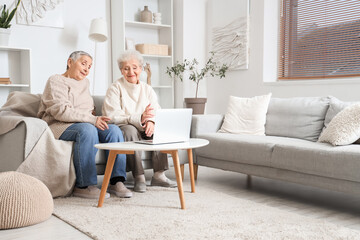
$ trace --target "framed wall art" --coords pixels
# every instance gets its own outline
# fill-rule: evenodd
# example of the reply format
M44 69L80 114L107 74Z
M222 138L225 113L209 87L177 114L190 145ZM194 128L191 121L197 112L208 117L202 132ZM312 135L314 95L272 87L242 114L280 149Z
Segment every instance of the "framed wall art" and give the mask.
M229 70L248 69L249 61L249 0L224 0L220 1L216 0L209 0L209 27L208 32L210 35L208 38L210 42L208 45L210 51L214 52L214 60L222 64L226 64L229 66Z

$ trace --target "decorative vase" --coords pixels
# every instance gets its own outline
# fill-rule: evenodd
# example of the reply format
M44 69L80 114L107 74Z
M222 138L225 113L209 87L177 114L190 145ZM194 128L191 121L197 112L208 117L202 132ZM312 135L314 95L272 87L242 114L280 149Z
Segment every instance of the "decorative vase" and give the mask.
M153 16L154 24L161 24L161 13L153 13Z
M8 46L9 42L10 32L11 34L11 30L10 28L4 29L6 28L0 28L0 46Z
M146 63L145 67L144 68L145 71L147 76L147 84L151 86L151 77L152 73L151 72L150 63Z
M141 22L145 22L152 23L152 13L149 9L148 11L148 6L144 6L144 10L142 12L141 10L140 16L140 20Z
M205 106L206 101L207 103L207 98L185 98L185 104L187 108L192 108L193 110L193 114L204 114Z

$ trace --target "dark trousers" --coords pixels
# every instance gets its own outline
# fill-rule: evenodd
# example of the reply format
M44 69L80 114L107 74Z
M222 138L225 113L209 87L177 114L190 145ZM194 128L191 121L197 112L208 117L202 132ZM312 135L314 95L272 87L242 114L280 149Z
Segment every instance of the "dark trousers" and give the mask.
M133 176L141 175L144 174L144 168L143 170L141 155L142 157L142 151L135 151L135 154L130 154L126 155L127 165L126 163L127 169L127 170L132 171ZM159 152L160 151L153 151L152 154L152 164L154 172L160 171L164 171L168 169L168 161L167 154ZM139 132L137 128L132 125L124 125L119 127L122 130L125 142L126 141L136 141L143 140L142 134Z

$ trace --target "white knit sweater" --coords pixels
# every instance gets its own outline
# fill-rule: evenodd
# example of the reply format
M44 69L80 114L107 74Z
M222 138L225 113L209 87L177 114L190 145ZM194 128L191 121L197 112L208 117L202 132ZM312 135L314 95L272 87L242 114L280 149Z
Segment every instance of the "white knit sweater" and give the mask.
M55 138L59 138L64 131L72 124L78 122L87 122L95 125L96 121L96 116L92 115L92 112L94 108L94 103L89 91L89 80L86 78L80 81L57 74L50 77L47 82L42 96L38 113L38 117L46 121L54 134Z
M111 122L119 126L129 124L133 125L141 131L143 131L141 124L141 115L144 111L147 105L151 104L155 111L161 108L157 100L157 96L155 92L151 86L141 81L137 84L130 83L122 77L115 82L107 91L104 101L102 109L102 114L111 118Z

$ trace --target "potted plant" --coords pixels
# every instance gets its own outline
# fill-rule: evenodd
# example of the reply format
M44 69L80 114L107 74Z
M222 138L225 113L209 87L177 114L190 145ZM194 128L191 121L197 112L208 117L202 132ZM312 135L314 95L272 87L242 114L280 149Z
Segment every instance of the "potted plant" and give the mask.
M189 76L189 80L190 80L196 83L196 89L195 98L185 98L186 107L193 108L193 114L204 114L205 104L207 100L206 98L198 98L198 93L199 85L200 81L207 77L212 76L210 77L218 76L221 78L225 77L225 74L228 69L228 65L224 64L220 66L213 60L214 56L214 52L211 52L211 56L207 61L204 67L201 69L197 68L199 63L195 57L192 61L185 59L182 63L178 62L172 67L167 67L166 73L171 77L176 77L183 81L183 74L186 70L190 72Z
M18 0L18 1L14 9L9 13L9 9L6 8L6 4L5 4L1 7L0 22L0 45L7 45L8 43L10 32L11 22L16 12L21 0Z

